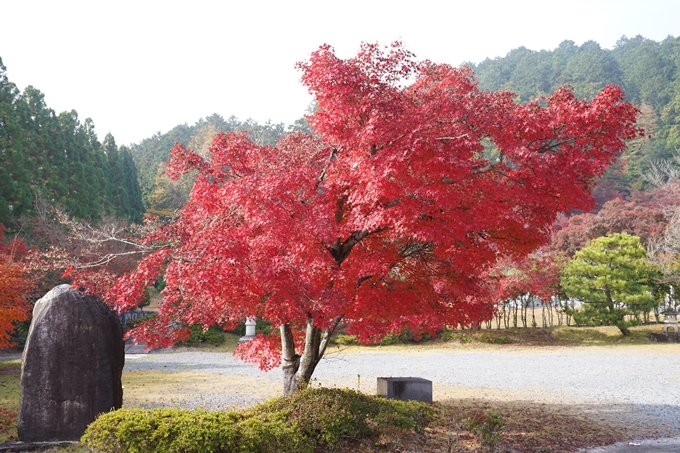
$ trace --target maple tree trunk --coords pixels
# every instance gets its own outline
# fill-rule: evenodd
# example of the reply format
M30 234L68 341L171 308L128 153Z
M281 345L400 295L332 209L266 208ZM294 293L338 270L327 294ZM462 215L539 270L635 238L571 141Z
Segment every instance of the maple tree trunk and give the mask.
M297 354L291 328L288 324L284 324L280 327L282 346L282 367L284 374L284 382L283 395L288 396L307 386L316 367L323 356L331 336L340 323L341 317L336 317L330 328L322 330L314 326L312 318L308 318L305 333L305 340L304 349L302 355Z
M544 303L542 303L542 309L541 313L542 323L542 327L544 328L548 327L548 322L546 316L546 304ZM552 326L552 322L550 322L551 327Z

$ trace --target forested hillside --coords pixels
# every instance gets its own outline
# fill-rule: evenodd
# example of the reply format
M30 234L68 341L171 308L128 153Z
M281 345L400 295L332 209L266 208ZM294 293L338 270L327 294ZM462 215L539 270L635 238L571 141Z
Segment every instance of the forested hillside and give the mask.
M534 97L551 93L561 86L571 85L579 97L591 98L607 83L619 84L625 91L627 100L637 103L641 111L640 122L652 139L641 139L629 144L620 164L612 167L599 186L597 195L606 199L647 188L643 175L653 161L671 158L680 147L680 38L669 37L660 43L638 36L634 38L622 37L611 50L601 48L597 42L589 41L578 47L573 41L564 41L553 51L533 51L523 47L513 50L504 58L488 59L477 65L472 65L481 87L492 90L507 90L516 93L519 100L525 102Z
M46 105L43 94L31 85L22 92L7 78L7 71L0 58L0 223L11 226L15 220L24 215L33 215L35 198L41 198L53 205L62 207L66 212L75 217L97 221L105 214L110 214L136 222L141 222L144 209L142 204L137 172L129 149L123 146L118 147L113 136L109 133L100 143L94 130L94 124L90 118L81 123L75 110L58 114Z
M304 119L299 120L293 125L285 127L283 123L266 123L262 125L251 119L241 121L233 116L226 120L217 113L201 119L191 126L185 124L177 126L165 134L159 133L131 146L132 157L140 171L139 177L144 205L153 213L163 214L176 209L180 209L187 200L193 180L187 176L175 182L165 175L165 163L168 159L170 150L177 142L205 156L215 134L221 132L245 131L253 141L261 145L274 145L285 132L295 130L308 130Z

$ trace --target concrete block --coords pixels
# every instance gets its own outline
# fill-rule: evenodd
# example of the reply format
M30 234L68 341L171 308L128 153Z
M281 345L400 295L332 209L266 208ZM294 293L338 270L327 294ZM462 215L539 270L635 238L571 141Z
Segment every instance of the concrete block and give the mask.
M415 400L430 403L432 402L432 381L421 378L413 377L379 377L377 380L377 394L388 399Z

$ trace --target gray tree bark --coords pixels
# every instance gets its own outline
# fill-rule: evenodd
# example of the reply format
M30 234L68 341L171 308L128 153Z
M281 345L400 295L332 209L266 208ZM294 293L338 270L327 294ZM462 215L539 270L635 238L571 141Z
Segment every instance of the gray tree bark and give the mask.
M327 329L320 329L313 325L313 320L310 315L307 321L305 333L305 343L302 355L297 354L292 331L289 325L285 324L280 327L282 346L282 366L284 374L284 381L283 392L284 396L291 395L297 391L306 387L309 383L315 369L324 354L331 336L340 324L342 317L335 318L331 326Z

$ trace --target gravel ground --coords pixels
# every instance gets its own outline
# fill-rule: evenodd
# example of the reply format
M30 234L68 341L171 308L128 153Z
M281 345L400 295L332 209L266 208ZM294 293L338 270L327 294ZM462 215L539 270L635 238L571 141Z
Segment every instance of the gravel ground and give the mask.
M630 427L631 436L658 437L680 435L680 345L659 345L639 347L521 348L468 348L415 350L384 348L331 351L318 366L314 377L321 385L357 388L367 392L375 392L376 378L382 376L414 376L433 380L434 400L465 397L474 397L508 401L522 401L567 406ZM215 353L191 351L175 351L143 355L128 355L125 370L199 371L227 376L258 378L269 383L282 383L282 373L279 368L264 374L255 366L237 360L229 353ZM212 408L249 405L263 400L272 395L258 395L235 392L211 393L186 401L182 405Z

